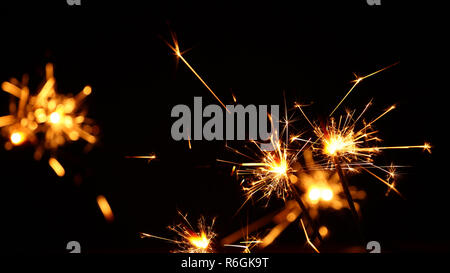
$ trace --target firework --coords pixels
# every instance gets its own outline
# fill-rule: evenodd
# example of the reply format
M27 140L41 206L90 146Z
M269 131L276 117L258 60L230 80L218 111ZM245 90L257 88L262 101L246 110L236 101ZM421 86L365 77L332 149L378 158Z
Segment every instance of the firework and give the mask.
M145 233L140 233L141 238L154 238L164 240L173 243L177 244L179 248L172 252L181 253L209 253L214 252L212 245L212 240L216 237L216 233L213 230L215 219L216 218L212 219L211 223L208 225L205 218L201 216L197 224L197 229L194 228L190 223L187 218L187 213L185 216L180 212L177 213L182 217L183 221L176 225L167 227L176 234L177 238L175 239L170 239Z
M24 77L22 82L13 79L2 84L2 89L20 100L16 103L12 101L10 105L10 115L2 117L0 117L0 125L3 135L9 139L4 146L8 149L27 143L31 143L35 148L34 159L41 160L44 151L50 151L52 157L49 162L49 164L58 176L63 176L65 172L63 168L54 155L59 147L69 141L71 142L83 139L93 145L97 140L95 135L98 130L91 120L86 117L86 111L81 108L84 99L91 94L92 90L90 86L84 87L82 91L75 96L69 95L63 95L56 92L56 82L53 72L53 64L46 64L46 79L41 87L35 95L31 95L27 86L28 77Z

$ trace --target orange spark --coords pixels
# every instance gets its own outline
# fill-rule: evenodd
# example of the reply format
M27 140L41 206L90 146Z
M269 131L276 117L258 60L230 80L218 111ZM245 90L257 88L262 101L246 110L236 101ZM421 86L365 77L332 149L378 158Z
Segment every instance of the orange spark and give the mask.
M59 162L57 159L52 157L52 158L49 159L49 164L56 174L61 177L65 175L65 171L63 167Z
M97 195L97 203L104 217L107 222L111 222L114 221L114 216L111 208L107 200L103 195L99 195L98 197Z

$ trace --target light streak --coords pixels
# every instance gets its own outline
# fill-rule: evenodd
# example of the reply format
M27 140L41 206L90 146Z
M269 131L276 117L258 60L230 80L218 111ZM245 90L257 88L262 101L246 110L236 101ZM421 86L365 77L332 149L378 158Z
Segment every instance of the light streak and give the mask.
M107 222L113 222L114 220L114 215L110 206L107 200L103 195L99 195L98 197L97 195L97 203L104 217Z

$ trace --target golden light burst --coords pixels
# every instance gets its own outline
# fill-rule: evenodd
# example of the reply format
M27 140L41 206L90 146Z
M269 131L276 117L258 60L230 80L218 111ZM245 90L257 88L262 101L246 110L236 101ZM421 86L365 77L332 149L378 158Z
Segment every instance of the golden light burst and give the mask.
M158 236L146 233L140 233L141 238L154 238L163 240L171 242L177 244L179 248L172 252L179 253L210 253L214 252L212 240L218 235L213 231L213 229L215 218L213 218L210 224L206 224L206 219L202 216L199 218L196 229L191 225L187 218L187 214L184 215L180 212L177 213L182 217L182 222L176 225L171 226L167 227L176 234L177 238L175 239L171 239Z
M356 116L356 110L350 111L347 110L345 116L341 116L336 120L332 115L358 83L362 80L387 69L398 63L394 64L362 77L357 78L355 83L330 114L330 118L324 125L311 122L303 110L301 105L297 104L296 105L308 123L312 126L316 139L311 145L312 149L316 151L327 159L328 168L334 168L337 172L350 209L356 222L358 222L358 215L344 170L356 172L362 170L376 178L392 190L402 197L401 193L397 190L394 183L390 183L373 172L368 169L377 169L389 174L393 177L393 170L380 166L375 165L373 161L373 156L380 153L382 150L393 149L408 149L419 148L430 152L431 145L425 142L423 145L401 146L379 146L378 143L382 141L377 135L378 131L373 128L374 123L397 107L393 105L374 118L367 122L363 117L372 103L370 101L360 113Z
M396 108L394 105L390 107L375 118L367 122L363 118L363 116L371 105L369 102L360 114L355 116L356 111L347 111L346 116L340 116L337 122L332 116L328 123L324 126L312 124L314 132L317 138L311 145L312 149L327 158L328 162L325 167L347 170L351 172L356 172L360 170L365 171L378 179L391 189L401 196L400 192L395 188L393 184L374 174L370 169L375 169L383 171L391 176L395 176L392 166L388 168L375 165L373 157L378 154L383 150L392 149L410 149L419 148L430 152L431 144L425 143L422 145L400 146L380 146L378 145L382 140L377 136L378 130L374 130L373 124L388 113ZM304 113L298 105L299 109Z
M296 161L297 157L301 150L291 150L286 143L280 140L275 142L271 136L272 145L275 147L275 151L266 151L261 149L256 141L251 141L256 148L251 155L246 154L231 147L227 146L228 149L251 160L250 162L239 163L221 159L217 159L218 162L228 163L233 165L232 173L237 175L238 178L242 178L241 185L246 197L244 204L251 199L259 195L258 200L267 199L267 205L272 196L284 200L292 196L292 184L290 177L294 170L292 167Z
M85 86L81 92L74 96L59 94L56 90L56 81L53 71L53 65L49 63L45 66L46 78L41 88L37 91L35 95L31 95L27 86L28 82L28 77L23 77L22 83L15 79L9 81L3 82L1 86L4 91L19 99L16 104L13 100L10 104L10 115L6 116L0 117L0 125L3 135L9 139L5 145L5 149L11 149L15 146L31 143L36 148L34 157L37 161L41 159L44 151L48 151L52 154L49 164L58 176L64 176L64 170L62 166L55 157L56 150L67 142L73 142L82 139L93 145L97 140L96 135L99 129L94 125L92 120L86 117L86 110L82 108L83 101L92 91L91 86Z

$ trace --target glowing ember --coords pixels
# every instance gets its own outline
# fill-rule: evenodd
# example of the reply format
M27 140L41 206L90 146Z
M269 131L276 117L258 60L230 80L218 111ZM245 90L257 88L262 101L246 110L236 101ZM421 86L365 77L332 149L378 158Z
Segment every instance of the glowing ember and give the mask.
M111 222L114 221L114 216L111 208L107 200L103 195L99 195L97 198L97 202L100 209L104 217L107 222Z
M24 141L25 143L26 138L25 134L22 132L16 132L18 131L11 133L10 139L12 144L18 146L16 145L21 145Z

